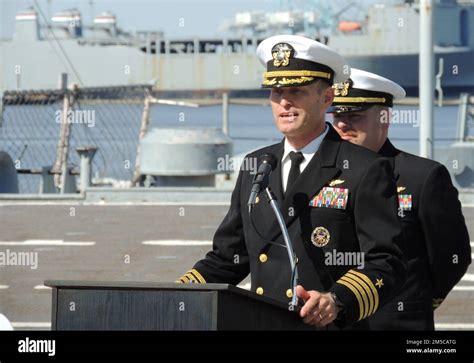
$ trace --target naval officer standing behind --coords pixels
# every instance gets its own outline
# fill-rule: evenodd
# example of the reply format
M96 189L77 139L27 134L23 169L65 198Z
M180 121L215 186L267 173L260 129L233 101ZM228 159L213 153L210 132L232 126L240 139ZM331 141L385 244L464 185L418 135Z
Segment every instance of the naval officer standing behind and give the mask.
M406 282L399 294L369 319L370 328L377 330L434 330L434 311L464 274L471 262L470 241L458 197L458 193L452 183L447 169L440 163L401 151L394 147L388 138L389 120L393 100L405 97L405 91L398 84L375 74L352 68L350 80L335 86L336 97L329 112L334 112L334 126L342 138L377 152L391 161L397 183L399 206L399 216L402 222L406 240L404 252L408 262L408 273Z
M266 38L257 49L258 58L267 68L263 78L263 87L271 88L271 105L276 126L285 137L280 143L252 152L247 158L258 158L266 153L276 155L277 164L269 179L269 185L278 199L298 259L299 283L297 295L305 303L300 312L304 322L322 328L334 321L340 327L367 328L366 318L374 313L400 288L405 277L406 265L398 244L403 243L401 225L397 215L397 199L395 183L388 160L380 157L374 152L342 140L330 125L325 122L325 114L334 97L332 83L346 80L351 71L344 59L332 49L318 42L300 36L285 35ZM250 217L247 206L254 175L248 170L241 170L232 194L230 209L215 233L212 250L178 281L185 283L223 283L238 284L251 272L251 290L258 294L287 302L292 298L290 265L284 241L277 222L263 192L259 196ZM354 256L362 257L358 263L354 261Z

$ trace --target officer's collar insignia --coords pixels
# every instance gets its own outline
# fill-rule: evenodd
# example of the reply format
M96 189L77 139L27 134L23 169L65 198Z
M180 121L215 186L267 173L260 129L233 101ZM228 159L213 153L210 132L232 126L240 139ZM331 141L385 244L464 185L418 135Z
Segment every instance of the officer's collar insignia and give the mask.
M285 67L289 65L290 61L290 60L293 56L294 52L294 49L290 44L286 43L279 43L274 46L273 47L271 51L272 52L273 64L276 68L281 66Z
M407 189L405 188L407 187L402 186L398 186L397 189L397 193L399 193Z
M353 84L352 80L350 78L346 81L341 83L338 83L333 85L334 91L334 95L336 96L340 96L344 97L348 95L349 91Z
M333 187L333 186L341 184L345 182L345 180L335 179L333 181L332 179L329 183L329 186Z
M325 246L329 243L330 239L330 234L328 230L324 227L316 227L313 231L311 235L311 240L314 246L320 247L324 247Z

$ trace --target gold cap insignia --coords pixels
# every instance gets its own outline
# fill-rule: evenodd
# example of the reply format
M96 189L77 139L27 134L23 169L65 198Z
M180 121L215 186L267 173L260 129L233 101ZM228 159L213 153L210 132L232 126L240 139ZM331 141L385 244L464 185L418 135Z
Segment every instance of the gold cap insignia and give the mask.
M407 189L405 188L407 187L402 186L398 186L397 188L397 192L399 193Z
M335 179L333 181L332 179L329 183L329 186L332 186L330 187L341 184L345 182L345 180Z
M278 67L282 66L285 67L289 65L290 59L293 55L294 49L290 44L284 43L277 43L272 49L273 66Z
M329 243L330 239L330 234L328 230L326 228L322 227L316 227L313 231L311 235L311 240L313 244L314 245L318 247L323 247L327 245Z
M352 86L352 82L349 78L349 80L342 83L338 83L333 85L334 91L334 95L336 96L340 96L344 97L348 95L350 87Z

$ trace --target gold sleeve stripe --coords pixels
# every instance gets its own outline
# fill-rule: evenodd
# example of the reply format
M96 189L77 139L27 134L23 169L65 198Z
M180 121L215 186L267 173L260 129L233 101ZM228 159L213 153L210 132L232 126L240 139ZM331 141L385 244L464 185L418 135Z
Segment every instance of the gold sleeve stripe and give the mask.
M343 279L348 282L349 282L356 288L357 288L361 296L364 303L364 308L365 306L364 313L362 319L366 318L369 314L373 307L373 299L369 298L367 292L364 287L364 283L361 283L358 279L354 278L348 273L347 274L341 277L341 279Z
M193 269L187 272L195 278L195 280L199 281L199 283L206 283L205 279L203 277L196 269Z
M345 276L348 276L359 283L364 289L365 293L368 297L370 302L370 309L366 312L367 314L368 315L364 317L364 319L369 316L375 313L375 303L376 299L375 295L370 287L367 283L368 282L358 275L355 274L353 270L349 270ZM366 276L364 275L362 274L362 276Z
M364 308L362 299L359 292L356 288L352 286L352 284L341 279L340 279L336 282L338 283L345 286L351 290L355 296L358 302L359 306L359 312L360 310L359 319L357 320L361 320L363 316Z
M184 275L179 278L180 279L175 282L179 283L187 283L189 282L189 278L185 275Z
M377 311L379 304L379 295L377 290L375 286L371 280L364 274L360 272L353 270L348 271L358 276L364 280L367 284L372 292L374 297L374 304L373 313Z
M342 103L385 103L386 99L382 97L376 98L378 97L335 97L333 102Z
M365 297L364 301L368 301L366 306L367 308L363 317L364 319L369 316L374 312L374 305L375 307L374 300L375 300L370 289L367 285L364 280L363 280L359 277L353 274L349 271L344 277L348 278L356 284L362 289L361 293L363 297Z
M206 283L206 282L204 278L196 269L192 269L184 274L185 275L181 276L177 282L188 283Z
M185 275L181 276L179 280L183 283L191 283L198 282L191 274L187 273Z
M361 319L364 319L367 314L367 312L370 308L368 300L365 292L362 286L356 281L347 277L347 275L344 275L339 279L348 283L356 289L363 303L363 308L361 311Z
M274 71L264 72L263 76L265 77L263 78L282 77L316 77L329 79L331 78L331 74L326 72L317 71L301 70L290 70L286 71Z

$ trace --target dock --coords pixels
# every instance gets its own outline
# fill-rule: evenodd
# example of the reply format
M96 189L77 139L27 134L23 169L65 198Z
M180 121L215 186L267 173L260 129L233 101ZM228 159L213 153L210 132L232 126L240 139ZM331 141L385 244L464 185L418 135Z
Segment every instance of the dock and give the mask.
M2 236L0 242L0 251L30 252L37 253L37 266L20 266L0 267L0 311L11 320L15 329L23 330L38 329L49 330L51 325L51 290L42 284L48 279L111 281L172 282L188 269L210 249L214 232L228 210L228 203L203 202L190 204L166 202L134 204L118 203L87 203L71 199L37 203L26 201L9 202L4 200L0 203L0 214L2 218ZM474 330L474 266L471 265L467 273L435 313L437 330ZM474 234L474 205L464 205L463 210L471 238ZM250 285L247 277L240 286L248 289ZM474 241L471 241L471 247L474 255Z

